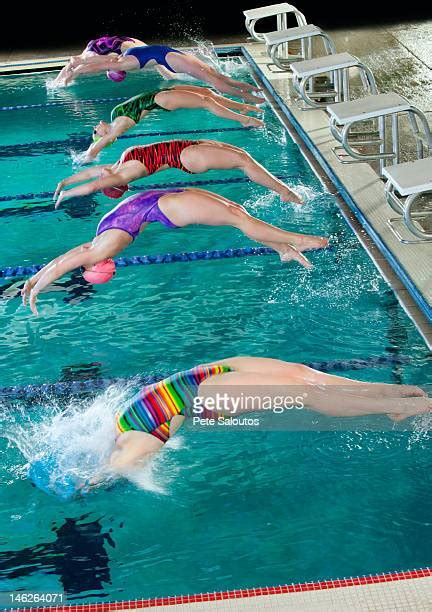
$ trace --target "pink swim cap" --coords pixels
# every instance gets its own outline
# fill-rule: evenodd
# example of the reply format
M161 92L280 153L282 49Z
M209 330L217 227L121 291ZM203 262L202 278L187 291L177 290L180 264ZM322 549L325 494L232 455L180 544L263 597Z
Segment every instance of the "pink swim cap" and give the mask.
M94 265L89 269L85 269L82 274L85 280L90 283L95 284L102 284L108 282L114 276L116 268L115 263L112 259L105 259L105 260Z
M106 188L102 190L102 193L108 197L115 199L121 198L126 191L128 191L128 185L120 185L122 186L110 187Z
M124 80L126 78L127 74L125 71L121 71L109 70L106 73L106 77L115 82L120 82Z

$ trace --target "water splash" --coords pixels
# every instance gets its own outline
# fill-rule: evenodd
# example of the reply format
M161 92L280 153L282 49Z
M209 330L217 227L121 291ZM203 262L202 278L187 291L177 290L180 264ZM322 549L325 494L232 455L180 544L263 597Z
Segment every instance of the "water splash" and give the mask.
M215 50L214 46L212 42L208 40L200 40L194 39L193 41L197 47L192 48L192 53L196 55L201 60L219 70L221 67L221 63Z
M432 438L432 413L428 413L418 417L416 420L416 425L414 430L411 434L408 443L408 449L411 450L415 445L430 441ZM430 390L428 395L431 395Z
M65 86L61 81L57 81L55 77L50 77L46 79L45 84L48 93L52 91L58 90L64 88Z
M7 439L10 445L17 447L26 461L25 466L21 463L11 467L16 479L22 478L23 470L34 464L43 462L50 475L44 490L49 489L54 493L60 493L66 482L84 483L104 470L114 446L116 433L114 415L124 404L126 400L131 395L134 382L112 386L92 401L74 398L62 406L54 396L48 405L27 408L22 405L0 407L0 419L5 423L3 437Z
M77 168L89 163L89 161L87 158L87 151L76 151L72 149L70 151L70 155L72 162L73 168ZM98 161L99 157L99 154L95 159L94 161Z

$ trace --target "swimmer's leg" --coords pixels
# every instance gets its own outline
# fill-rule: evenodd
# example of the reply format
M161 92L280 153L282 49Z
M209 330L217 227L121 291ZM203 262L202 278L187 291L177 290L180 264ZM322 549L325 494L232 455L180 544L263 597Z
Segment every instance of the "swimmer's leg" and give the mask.
M306 407L329 416L342 417L348 417L378 414L385 414L394 420L401 420L408 417L432 411L432 399L427 397L404 397L370 396L359 393L358 395L348 392L344 386L332 385L301 384L301 380L286 375L252 372L243 372L235 371L214 376L205 380L199 387L198 394L202 398L217 397L223 389L233 400L233 405L243 397L248 388L253 391L253 397L272 398L280 401L280 397L302 397ZM257 411L258 402L254 401L253 409L243 411ZM262 404L268 408L268 400Z
M250 93L252 91L257 89L255 86L231 79L213 69L196 57L188 53L182 54L170 52L167 58L170 66L177 72L186 73L200 80L205 81L220 91L231 95L240 97L251 103L263 103L265 100Z
M261 127L264 123L257 118L235 112L227 107L222 103L214 99L214 97L193 91L181 90L169 90L160 92L155 97L155 102L160 106L168 110L175 110L183 108L199 108L207 110L213 114L222 118L236 121L245 126ZM222 96L219 97L224 100Z
M315 236L303 235L282 230L253 217L241 206L207 191L196 189L189 189L179 193L162 196L159 201L159 206L161 210L175 225L184 226L191 224L198 224L214 226L234 226L252 239L263 244L270 246L278 251L283 261L292 256L304 265L309 263L298 251L327 247L328 239Z
M216 361L215 364L224 364L240 372L265 374L286 377L287 384L330 385L337 385L352 389L356 393L367 392L372 395L391 397L405 397L426 396L426 393L418 386L368 382L330 374L316 370L303 364L288 362L276 359L261 357L234 357Z
M109 462L109 469L120 474L124 473L131 469L135 468L152 455L163 447L164 443L153 435L147 433L135 431L129 431L121 434L117 440L115 449L111 455Z
M187 169L194 173L202 173L212 169L238 169L244 172L250 180L275 192L281 197L282 201L286 202L290 201L297 204L303 204L301 197L294 192L285 184L260 164L248 153L244 149L222 142L206 140L196 145L190 146L183 150L180 157L182 162Z
M255 105L238 102L219 94L207 87L191 85L175 85L171 89L182 91L191 91L212 97L215 100L219 102L228 108L236 110L243 113L253 112L262 113L265 111Z

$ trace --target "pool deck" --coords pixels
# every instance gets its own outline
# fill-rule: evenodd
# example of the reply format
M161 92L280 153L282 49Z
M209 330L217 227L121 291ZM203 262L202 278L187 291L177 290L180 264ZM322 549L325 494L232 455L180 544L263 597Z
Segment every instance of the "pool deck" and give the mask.
M396 216L385 201L384 184L372 166L367 163L342 165L331 150L339 144L330 133L328 115L324 110L316 109L304 112L294 103L297 97L293 91L290 73L281 71L271 63L263 44L254 42L243 45L247 56L261 74L265 86L270 89L273 98L304 138L309 141L315 151L314 155L326 173L332 177L333 183L328 189L338 196L338 192L345 192L345 199L352 214L351 218L342 202L341 208L365 248L379 270L395 292L401 304L418 328L429 348L432 348L432 242L420 244L403 244L398 241L387 225L387 218ZM431 102L430 88L425 87L423 106ZM336 41L338 51L350 49L349 45L339 46ZM351 51L356 55L361 56L358 48ZM424 66L421 60L414 57L414 61ZM432 77L432 72L429 67L429 76Z
M283 611L298 612L324 612L371 611L429 612L432 608L432 577L425 577L398 581L373 584L350 586L343 586L325 589L321 588L300 590L296 592L283 592L283 586L280 594L275 594L252 596L253 589L246 595L241 592L233 593L226 598L188 603L185 597L185 603L175 603L168 605L157 606L157 610L168 612L180 611L187 612L203 612L215 610L223 612L251 612L258 611L279 612ZM144 608L131 608L129 611L147 609L151 606Z
M195 594L98 603L62 605L58 607L36 608L22 608L14 612L116 612L123 611L136 612L146 609L155 609L166 612L184 611L191 612L205 612L215 610L227 612L268 610L276 612L285 611L321 612L372 611L429 612L432 608L432 571L430 567L419 570L370 575L345 579L311 582L270 587L261 587L218 592L199 593Z

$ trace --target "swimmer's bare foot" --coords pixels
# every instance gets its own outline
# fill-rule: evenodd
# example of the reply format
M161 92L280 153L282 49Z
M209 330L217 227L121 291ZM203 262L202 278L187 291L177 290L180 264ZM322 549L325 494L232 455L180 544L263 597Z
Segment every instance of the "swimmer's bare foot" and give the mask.
M314 266L301 252L291 245L287 245L284 249L278 251L280 258L282 262L296 261L305 268L310 269Z
M239 93L237 95L241 96L245 101L254 104L263 104L266 100L260 95L262 90L258 88L250 86L243 84L246 86L241 86L237 87Z
M246 116L241 120L241 124L245 127L263 127L264 123L263 121L254 117Z
M427 392L417 386L411 385L391 385L396 388L399 397L427 397Z
M289 238L291 243L295 246L295 248L302 252L303 251L319 249L326 248L330 242L327 238L313 235L301 234L294 234Z
M261 88L255 85L242 81L241 82L241 90L244 91L248 91L261 92L262 90Z
M244 91L240 91L238 95L240 96L246 101L253 104L263 104L266 102L265 98L259 97L250 93Z
M401 407L401 400L398 401L394 412L387 412L387 416L392 420L398 422L410 417L432 412L432 399L428 397L416 397L402 400L403 404ZM400 410L402 406L403 410Z
M263 113L265 112L264 109L258 107L254 105L248 104L244 104L243 112L247 113L250 112Z
M284 202L289 202L301 205L305 203L304 202L302 198L297 194L293 191L288 188L284 188L282 192L280 194L281 200Z

